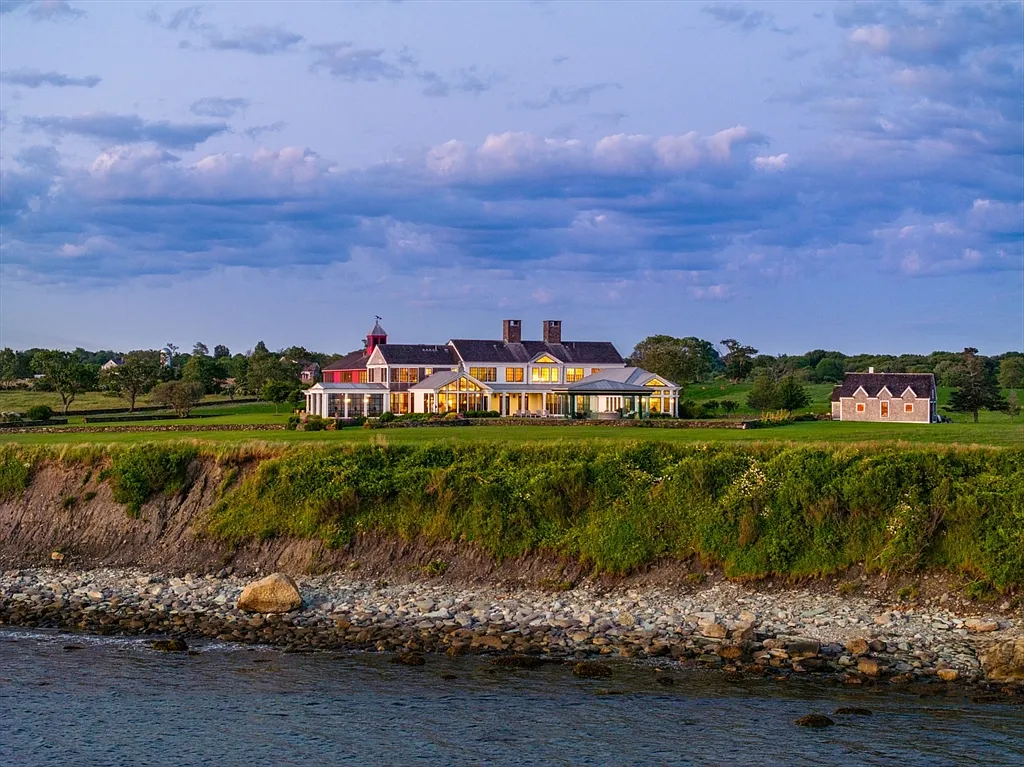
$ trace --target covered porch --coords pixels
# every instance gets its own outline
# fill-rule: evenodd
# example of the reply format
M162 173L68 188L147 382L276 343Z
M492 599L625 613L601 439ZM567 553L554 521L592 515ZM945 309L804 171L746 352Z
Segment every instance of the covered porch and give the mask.
M652 390L647 387L604 380L574 384L558 391L556 396L560 399L562 412L569 418L623 419L640 419L649 417L652 411L651 400Z
M372 417L378 416L388 408L386 385L380 384L339 383L320 383L305 391L306 405L306 413L328 418Z

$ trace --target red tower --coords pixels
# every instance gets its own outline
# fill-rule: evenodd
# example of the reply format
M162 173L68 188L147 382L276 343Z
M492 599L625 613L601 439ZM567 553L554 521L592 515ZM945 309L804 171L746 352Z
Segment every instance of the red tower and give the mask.
M387 334L380 324L381 317L376 316L374 326L366 338L366 355L372 354L377 345L383 344L387 344Z

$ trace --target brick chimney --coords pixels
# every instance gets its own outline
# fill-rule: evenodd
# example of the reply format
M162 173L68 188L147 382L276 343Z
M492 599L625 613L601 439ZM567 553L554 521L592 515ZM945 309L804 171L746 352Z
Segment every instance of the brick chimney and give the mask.
M521 343L522 337L521 321L517 319L513 320L503 320L503 332L502 337L504 343Z
M544 342L554 344L561 344L561 320L545 320L543 323L543 333L542 337Z

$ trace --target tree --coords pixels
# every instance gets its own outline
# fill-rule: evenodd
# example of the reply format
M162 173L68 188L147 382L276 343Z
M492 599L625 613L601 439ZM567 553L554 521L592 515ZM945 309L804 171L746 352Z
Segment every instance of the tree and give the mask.
M268 355L269 351L264 341L260 340L256 345L252 353L252 356L257 356Z
M1020 416L1022 408L1016 391L1011 390L1011 391L1007 399L1007 412L1009 415L1012 423L1015 417Z
M747 399L747 406L754 410L762 412L777 409L779 384L769 375L763 373L755 380Z
M171 407L177 416L183 418L188 417L193 407L203 399L203 390L201 384L193 381L173 381L159 384L152 391L151 400L158 405Z
M960 365L955 378L955 384L959 387L950 395L950 410L956 412L972 412L974 424L979 421L979 410L999 411L1006 410L1007 404L1001 394L993 362L979 356L977 348L967 347L961 354Z
M728 351L722 358L725 366L725 375L734 382L745 380L754 367L754 356L758 354L758 350L754 347L742 345L734 339L725 339L720 342Z
M810 398L805 388L792 376L787 376L778 384L777 391L777 408L783 410L794 411L806 408L810 403Z
M818 362L814 369L816 379L825 382L841 382L844 376L844 365L841 359L834 357L825 357Z
M225 345L219 344L214 346L214 353L213 355L215 359L229 358L231 356L229 348Z
M1024 356L1009 356L1002 359L999 365L998 381L1000 386L1005 389L1020 389L1024 388Z
M260 396L262 400L275 403L275 415L278 411L279 405L288 401L292 396L295 387L284 381L268 381L262 388Z
M124 357L124 364L101 373L101 381L106 389L117 394L129 402L129 412L134 412L137 398L151 390L157 382L160 369L159 352L141 351L132 351Z
M45 382L60 395L63 407L63 414L67 415L70 406L78 394L94 386L96 382L96 375L90 367L78 361L74 353L54 350L45 350L36 353L32 361L37 371L43 374Z
M182 380L197 382L203 387L204 393L209 394L214 393L219 389L218 379L224 377L221 363L212 357L199 355L192 355L182 368Z
M17 372L18 362L17 355L14 350L8 347L0 351L0 383L4 388L8 388L17 378Z
M201 341L196 341L193 347L192 355L194 356L209 357L209 350L207 346Z
M727 414L731 414L738 409L739 405L736 401L726 399L721 401L721 407Z
M267 383L273 381L279 381L288 382L293 389L299 382L297 372L294 365L283 363L277 358L272 355L258 355L254 354L248 363L248 369L245 376L245 389L251 394L259 395Z
M677 338L665 335L655 335L647 338L637 344L630 358L632 364L655 373L681 385L707 379L719 361L718 354L710 342L693 337Z

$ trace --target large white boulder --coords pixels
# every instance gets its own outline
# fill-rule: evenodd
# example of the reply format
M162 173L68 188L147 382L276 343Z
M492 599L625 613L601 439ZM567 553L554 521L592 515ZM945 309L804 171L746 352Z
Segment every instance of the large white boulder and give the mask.
M274 573L264 578L254 582L245 587L240 596L237 605L238 609L249 612L262 613L284 613L296 609L302 605L302 597L297 585L293 579L284 573Z

